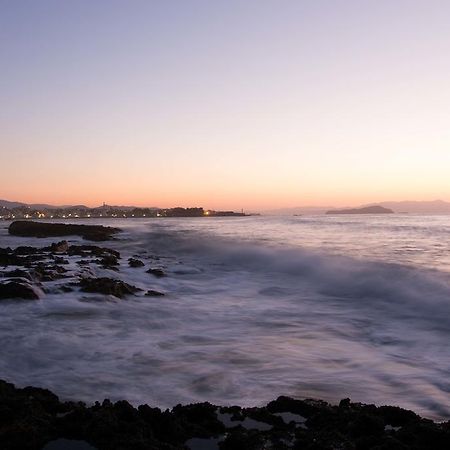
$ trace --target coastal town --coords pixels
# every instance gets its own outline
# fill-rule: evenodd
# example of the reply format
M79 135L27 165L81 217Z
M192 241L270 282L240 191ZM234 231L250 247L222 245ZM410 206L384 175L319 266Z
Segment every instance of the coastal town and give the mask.
M77 219L100 218L141 218L186 217L209 217L246 216L247 214L243 211L239 212L229 211L218 211L206 209L199 207L182 208L182 207L167 208L163 209L154 207L147 208L143 207L123 206L111 206L104 203L102 206L92 208L82 205L76 206L56 207L49 205L32 205L20 204L16 205L0 206L0 220L33 219Z

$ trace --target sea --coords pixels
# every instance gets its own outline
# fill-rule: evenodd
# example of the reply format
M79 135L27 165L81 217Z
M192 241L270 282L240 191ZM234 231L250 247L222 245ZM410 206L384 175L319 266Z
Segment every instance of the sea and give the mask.
M106 398L167 408L180 404L207 401L221 405L260 406L283 394L297 398L318 398L333 403L347 397L356 402L397 405L434 420L450 420L450 215L393 215L324 215L127 219L91 219L83 223L112 225L123 229L117 240L99 244L119 251L122 256L118 272L92 265L92 275L117 278L145 290L152 289L165 293L163 297L131 296L123 299L79 292L62 293L57 283L38 301L9 300L0 302L0 377L21 387L31 385L50 389L63 399L90 402ZM13 237L7 233L8 222L0 222L0 247L25 245L44 246L59 239ZM146 267L129 268L128 257L141 258ZM145 272L149 268L162 268L168 276L159 278ZM69 243L80 244L83 239L70 236Z

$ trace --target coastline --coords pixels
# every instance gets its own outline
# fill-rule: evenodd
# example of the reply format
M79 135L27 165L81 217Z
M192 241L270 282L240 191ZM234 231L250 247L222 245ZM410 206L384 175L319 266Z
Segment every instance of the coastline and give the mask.
M88 407L78 402L61 402L48 390L36 388L16 389L7 384L1 383L1 417L6 421L1 430L0 448L40 448L47 443L63 438L88 442L97 449L133 448L180 449L191 439L205 439L209 441L195 441L199 446L192 449L217 448L227 449L300 448L448 448L449 421L441 424L418 416L410 411L394 406L385 408L342 401L338 407L319 400L304 401L283 397L263 407L250 408L214 406L209 403L196 404L180 406L164 412L151 407L136 408L123 401L100 403ZM179 275L161 262L159 254L135 255L126 250L121 256L114 244L129 245L129 241L111 238L110 244L91 245L86 239L85 229L78 229L81 235L75 240L61 241L53 235L38 241L25 241L25 246L0 250L0 257L7 261L3 274L5 282L14 278L23 285L31 285L39 299L41 294L51 296L61 294L61 299L69 292L85 292L84 304L97 303L107 308L105 301L113 296L118 302L121 296L140 301L165 293L156 290L178 277L187 279L196 274L182 265ZM155 288L146 293L142 288L134 293L128 273L140 273L145 279L145 286ZM299 414L307 420L290 424L273 417L275 413ZM218 419L217 412L221 413L226 423L236 422L231 430ZM357 400L377 401L368 388L368 395ZM126 279L121 284L113 283L120 271ZM272 427L268 429L245 428L249 423L253 426ZM10 447L9 439L25 439ZM12 375L2 375L25 386ZM114 400L127 397L121 390ZM40 379L27 382L34 385L42 385ZM168 432L165 436L158 434L161 427ZM83 281L92 279L97 280L93 285ZM163 302L171 298L171 293L167 292ZM77 390L72 387L73 398L77 398ZM27 437L16 436L17 429ZM148 418L142 411L152 411ZM28 441L37 446L26 447ZM175 442L172 433L179 433ZM66 398L70 397L51 387ZM314 414L307 413L314 406ZM235 421L227 414L235 414ZM42 442L43 435L50 440ZM217 445L212 447L202 447L202 445ZM240 400L238 404L250 404ZM215 405L224 405L221 400ZM33 306L33 302L22 304ZM267 424L257 425L253 421ZM94 241L99 239L95 232ZM342 392L336 383L336 390ZM326 396L311 394L321 398ZM14 422L6 422L12 417Z
M297 449L419 449L444 450L450 446L450 421L439 423L421 417L411 411L394 406L378 406L353 402L345 398L337 405L314 399L299 400L288 397L280 397L263 407L243 408L236 406L223 407L209 403L199 403L187 405L176 405L172 409L163 411L150 405L141 405L135 408L126 401L111 402L107 399L89 406L81 402L63 402L49 390L35 387L16 388L13 384L0 380L0 447L5 450L45 450L69 448L69 444L80 449L115 450L123 449L144 450L183 450L218 449L222 450Z

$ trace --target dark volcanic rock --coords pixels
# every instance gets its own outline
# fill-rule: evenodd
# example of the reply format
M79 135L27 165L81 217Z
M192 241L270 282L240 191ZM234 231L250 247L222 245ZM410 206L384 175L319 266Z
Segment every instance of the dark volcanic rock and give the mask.
M95 261L99 264L106 268L111 268L114 266L118 266L119 264L117 257L111 254L106 254L100 259Z
M284 396L265 407L243 409L237 406L222 408L236 417L236 426L226 428L218 417L219 407L208 403L175 406L170 412L144 405L135 408L125 401L112 402L107 400L89 407L82 403L62 402L48 390L29 387L19 390L13 385L0 380L0 449L5 450L41 450L49 442L83 441L100 450L186 450L185 443L202 445L215 442L221 450L270 450L304 449L311 450L447 450L450 446L450 423L436 423L419 417L412 412L393 407L379 407L357 403L346 402L340 406L333 406L321 401L295 400ZM309 415L305 426L297 426L294 422L286 423L273 411L299 414L300 410ZM398 421L403 424L398 430L388 426L390 421ZM257 419L271 423L270 427L258 428Z
M142 267L144 266L144 264L141 260L133 258L129 258L128 261L129 266L133 268Z
M38 263L32 270L33 279L43 282L53 281L59 279L66 277L65 273L68 271L64 267L56 265Z
M45 259L45 255L38 254L34 254L18 255L12 252L10 253L0 253L0 265L5 266L11 265L20 266L30 266L33 262Z
M82 291L86 292L95 293L99 293L107 295L112 295L117 297L122 298L127 295L132 295L141 290L134 286L128 284L122 281L105 277L99 278L84 278L80 281L79 285Z
M145 296L149 296L153 297L158 296L164 296L165 294L161 292L154 290L148 290L145 295Z
M8 278L21 278L25 279L29 281L33 281L31 274L27 271L19 269L15 269L15 270L6 271L0 274L2 276Z
M45 237L77 235L82 236L84 239L96 241L102 241L111 239L113 235L122 230L116 228L97 225L67 224L59 223L51 223L27 221L15 221L10 225L8 230L10 234L18 236L33 237Z
M65 240L61 241L60 242L51 244L50 249L51 252L54 253L65 253L68 251L69 245L67 241Z
M157 277L163 277L167 276L165 272L162 269L158 268L150 268L145 272L151 274Z
M96 256L98 257L108 255L112 255L116 257L116 258L120 258L120 253L112 249L97 246L93 245L71 245L68 250L68 256L74 256L74 255L83 257L88 256Z
M30 246L20 246L16 248L13 253L16 255L34 255L42 252L43 251L39 248L34 247Z
M53 255L53 259L56 265L57 264L61 264L65 265L69 264L69 260L66 259L62 257L54 256Z
M34 300L39 299L42 295L40 291L35 287L29 284L24 282L14 281L8 281L4 283L0 283L0 299L12 299L17 298Z

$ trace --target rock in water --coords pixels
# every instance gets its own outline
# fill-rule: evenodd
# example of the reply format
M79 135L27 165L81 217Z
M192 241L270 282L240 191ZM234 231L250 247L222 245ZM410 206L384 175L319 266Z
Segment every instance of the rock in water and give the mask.
M31 237L50 237L74 235L82 236L84 239L96 241L104 241L112 238L112 235L122 231L118 228L109 227L98 225L66 224L60 223L51 223L27 221L16 221L11 223L8 229L9 233L16 236Z
M164 296L165 294L161 292L154 290L148 290L145 295L146 296L153 297L160 296Z
M57 243L53 243L50 248L51 252L54 253L65 253L68 251L69 245L67 241L65 240L64 240Z
M141 260L133 258L129 258L128 260L129 266L133 268L142 267L144 266L144 264Z
M146 272L155 276L159 278L159 277L163 277L167 276L165 272L162 269L158 268L151 268L146 271Z
M105 277L99 278L85 278L80 281L81 290L85 292L95 293L99 293L107 295L112 295L117 297L122 298L127 295L133 295L141 289L136 287L122 281Z
M24 282L12 281L8 281L0 284L0 299L13 299L17 298L35 300L39 299L43 295L41 290L29 284Z

